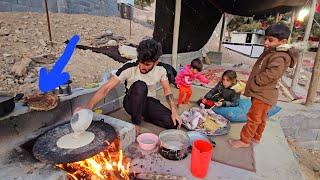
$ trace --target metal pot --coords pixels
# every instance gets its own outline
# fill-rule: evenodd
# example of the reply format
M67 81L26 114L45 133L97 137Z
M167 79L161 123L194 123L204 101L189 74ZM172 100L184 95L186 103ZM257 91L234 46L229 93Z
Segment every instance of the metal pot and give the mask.
M188 153L188 148L190 145L190 140L187 134L184 131L172 129L171 130L167 130L163 131L159 134L160 145L159 152L164 158L171 160L181 160L187 157Z
M15 101L18 101L25 95L21 93L19 95L18 93L15 97L7 95L0 94L0 117L4 116L10 113L14 110L15 106Z

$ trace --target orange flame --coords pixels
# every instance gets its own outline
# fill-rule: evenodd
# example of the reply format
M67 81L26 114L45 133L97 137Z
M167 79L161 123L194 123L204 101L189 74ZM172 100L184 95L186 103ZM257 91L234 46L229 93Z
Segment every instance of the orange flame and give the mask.
M111 156L109 152L101 152L98 154L90 158L86 159L82 161L75 162L73 163L61 164L55 165L58 167L67 171L70 178L75 179L73 180L78 180L77 173L81 172L88 175L89 176L95 176L102 179L118 179L114 173L115 171L119 171L118 172L121 177L121 179L129 180L129 169L130 165L129 161L125 166L123 163L124 159L122 150L116 153L118 154L115 156Z

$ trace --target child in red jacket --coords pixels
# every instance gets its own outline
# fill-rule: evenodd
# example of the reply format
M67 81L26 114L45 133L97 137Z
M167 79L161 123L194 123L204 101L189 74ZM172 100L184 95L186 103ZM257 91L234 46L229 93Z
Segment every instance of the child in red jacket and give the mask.
M207 84L209 83L209 80L200 73L201 72L203 67L202 63L200 59L195 59L193 60L192 60L191 64L187 65L184 69L179 72L176 78L176 83L179 89L179 95L178 104L178 108L180 108L182 103L187 104L189 104L189 101L192 94L192 90L191 86L193 81L197 79L202 83ZM184 99L185 94L186 95L185 99Z

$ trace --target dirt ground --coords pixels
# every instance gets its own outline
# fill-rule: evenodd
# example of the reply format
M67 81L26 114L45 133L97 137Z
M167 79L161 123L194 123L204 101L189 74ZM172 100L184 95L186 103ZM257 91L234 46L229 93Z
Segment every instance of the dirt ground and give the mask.
M51 13L50 17L53 43L53 47L49 45L49 40L47 23L45 14L37 13L0 13L0 92L5 93L29 93L38 89L38 84L37 80L38 72L41 66L52 67L53 63L45 64L36 63L32 61L27 67L26 71L20 78L11 72L13 66L24 58L30 58L42 55L54 55L56 58L60 56L65 47L64 42L77 33L80 37L80 41L78 44L89 46L96 43L96 37L105 34L107 30L111 30L115 36L120 36L125 38L124 42L137 44L141 41L143 37L147 36L151 37L153 30L149 28L133 22L132 25L132 35L130 38L129 25L129 20L123 19L116 17L106 17L77 14L65 14ZM70 72L73 87L81 87L89 83L95 83L100 82L105 71L111 69L117 69L121 64L104 55L77 49L65 70ZM106 44L100 44L101 47Z
M315 150L311 150L299 147L300 146L295 145L294 141L290 140L288 140L288 142L295 156L299 163L299 166L302 172L303 172L306 179L307 180L319 180L320 178L320 151Z

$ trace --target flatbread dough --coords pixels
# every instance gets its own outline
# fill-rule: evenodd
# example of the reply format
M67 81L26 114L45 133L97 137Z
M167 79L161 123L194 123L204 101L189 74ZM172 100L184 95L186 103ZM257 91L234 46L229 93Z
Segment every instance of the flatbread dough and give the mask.
M67 134L58 139L57 144L57 145L59 148L68 149L76 149L84 146L89 144L93 141L95 137L94 133L86 131L77 137L74 133Z

